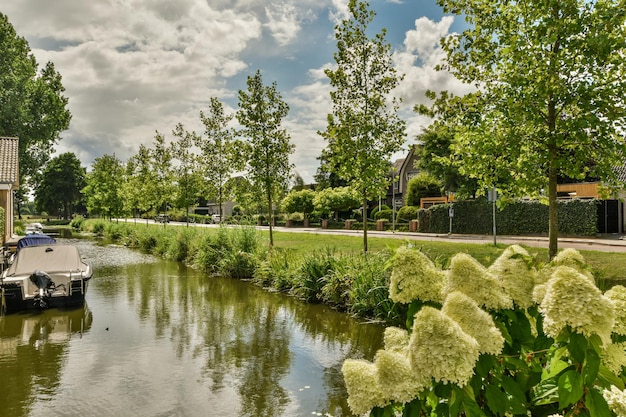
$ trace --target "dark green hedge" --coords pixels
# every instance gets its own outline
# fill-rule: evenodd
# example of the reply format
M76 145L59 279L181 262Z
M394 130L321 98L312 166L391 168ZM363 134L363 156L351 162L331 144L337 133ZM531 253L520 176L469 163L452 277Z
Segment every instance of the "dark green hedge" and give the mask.
M496 208L496 221L497 233L503 235L548 234L548 206L537 201L519 200L500 209ZM597 231L597 200L560 200L558 212L559 233L565 235L594 235ZM452 233L463 234L492 234L493 205L485 199L454 202L454 216L452 224ZM448 233L450 228L449 204L434 205L428 209L421 209L418 214L420 232L433 233Z

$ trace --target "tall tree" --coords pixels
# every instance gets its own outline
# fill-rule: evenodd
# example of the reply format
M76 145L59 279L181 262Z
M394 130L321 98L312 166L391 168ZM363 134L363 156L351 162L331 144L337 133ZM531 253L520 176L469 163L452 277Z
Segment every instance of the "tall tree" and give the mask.
M201 151L200 165L204 174L206 183L216 191L220 218L223 218L223 202L226 185L232 174L244 168L244 159L233 129L229 127L234 115L225 113L223 103L215 97L211 97L208 113L200 112L200 118L205 128L204 134L195 137L195 144Z
M136 154L129 158L126 164L125 171L125 179L122 192L125 210L133 213L133 215L146 213L153 209L156 205L151 198L154 179L151 170L151 160L150 151L143 143Z
M81 201L81 191L85 186L85 181L86 169L82 167L80 162L74 153L68 152L60 155L52 159L43 170L42 178L35 191L35 202L38 210L45 211L53 215L61 215L66 219L70 219L73 214L73 208Z
M329 150L327 154L331 166L337 167L339 176L349 182L351 187L358 191L362 200L363 236L363 250L367 253L367 213L368 201L385 195L390 183L389 172L389 161L393 153L399 151L404 141L405 123L398 116L398 99L389 99L392 90L398 85L400 78L392 64L391 47L385 39L385 28L371 39L367 36L367 30L375 15L366 2L350 0L348 4L351 16L335 28L338 51L334 55L337 66L325 71L334 89L331 93L333 112L328 117L328 129L320 134L328 141Z
M289 155L293 152L295 147L290 141L290 137L286 130L281 127L282 120L288 113L289 107L282 97L278 90L275 82L270 86L263 85L261 73L258 69L254 76L249 76L247 80L247 91L239 90L239 109L235 115L242 126L241 134L248 138L248 153L247 168L251 182L263 192L269 213L269 224L270 246L273 247L273 208L274 202L278 202L278 195L286 191L293 166L289 162Z
M171 153L173 157L178 163L173 165L172 169L174 178L176 185L174 203L177 208L184 208L187 214L186 218L188 223L189 217L189 207L196 203L201 194L202 185L201 176L202 169L198 169L197 164L198 158L193 152L192 148L196 135L185 130L183 125L180 122L171 133L178 139L171 143Z
M617 180L613 167L624 164L621 159L626 149L623 134L625 126L626 66L626 11L622 0L554 0L546 1L518 0L437 0L445 12L463 15L470 26L462 34L448 37L441 42L448 56L444 67L461 80L479 86L481 93L472 99L479 105L481 116L475 124L467 125L457 136L457 152L462 154L464 171L478 178L483 187L499 186L499 173L508 172L516 181L504 185L504 191L516 195L536 195L543 189L548 189L549 207L549 256L554 258L558 249L557 197L557 176L576 178L590 175L603 179L609 185Z
M53 151L53 146L59 139L59 134L69 127L71 114L67 108L68 99L62 95L65 90L61 81L61 76L55 69L52 63L48 62L42 71L38 73L38 65L26 40L18 36L6 15L0 14L0 86L0 135L19 137L19 159L20 181L23 185L31 183L49 159Z
M445 192L453 192L460 198L475 197L477 190L477 180L460 172L463 165L463 161L460 154L455 152L456 134L462 123L461 119L467 123L473 123L471 119L481 116L466 104L469 100L465 98L451 96L446 92L442 92L439 98L435 93L429 90L426 96L434 100L434 104L430 108L423 104L416 105L414 109L417 113L431 117L436 120L417 137L418 142L415 151L418 156L417 167L433 175L442 181ZM502 183L506 178L500 178Z
M106 154L95 159L92 170L86 175L86 185L82 191L87 208L91 214L98 214L110 218L113 216L119 217L122 213L124 208L122 194L124 179L124 167L121 161L114 155L108 155Z
M157 211L163 210L165 213L168 207L168 203L172 203L174 191L172 168L172 153L170 147L167 146L164 136L157 131L154 140L154 148L149 149L150 162L151 184L149 197Z

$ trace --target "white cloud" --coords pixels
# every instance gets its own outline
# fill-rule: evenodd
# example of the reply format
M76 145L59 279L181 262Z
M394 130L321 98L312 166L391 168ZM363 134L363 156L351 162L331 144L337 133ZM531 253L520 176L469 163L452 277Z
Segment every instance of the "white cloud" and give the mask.
M474 89L470 86L463 83L446 71L438 71L434 68L443 62L446 56L445 52L440 46L439 42L441 38L450 35L449 31L454 19L449 16L445 16L438 23L425 17L420 18L415 21L415 29L406 32L403 49L395 52L394 61L399 74L405 74L405 77L396 91L399 96L403 98L405 107L412 107L419 103L428 103L424 93L428 90L439 91L447 90L458 95L463 95ZM419 122L423 122L423 118L418 118ZM409 120L409 127L414 130Z

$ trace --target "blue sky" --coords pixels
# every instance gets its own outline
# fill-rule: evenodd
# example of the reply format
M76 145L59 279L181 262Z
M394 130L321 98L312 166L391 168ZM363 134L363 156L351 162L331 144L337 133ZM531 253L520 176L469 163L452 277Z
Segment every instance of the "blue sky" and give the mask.
M326 117L331 110L330 87L322 70L334 64L333 55L336 49L332 27L347 15L347 0L70 0L0 0L0 12L6 14L19 35L27 39L40 65L52 60L62 77L73 118L69 130L62 133L56 152L74 152L85 166L90 167L95 157L113 153L123 161L137 152L140 144L152 145L156 130L171 138L171 131L179 121L189 130L201 131L198 111L206 109L211 96L219 97L233 113L237 108L237 90L246 88L246 78L260 68L265 84L275 83L291 109L283 123L297 149L290 159L306 182L311 182L318 166L317 158L326 144L316 132L325 129ZM378 13L371 27L373 34L384 27L393 50L396 68L406 77L394 94L403 99L401 115L407 122L406 147L415 142L415 136L430 122L410 111L417 102L424 102L425 89L448 90L461 94L470 90L448 74L433 71L443 55L438 46L438 38L464 28L462 19L444 15L434 0L370 0L370 8Z

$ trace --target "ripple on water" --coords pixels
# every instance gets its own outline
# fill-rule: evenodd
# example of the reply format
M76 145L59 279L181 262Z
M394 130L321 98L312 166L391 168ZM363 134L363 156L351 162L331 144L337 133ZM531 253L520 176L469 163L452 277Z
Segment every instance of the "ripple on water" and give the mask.
M157 262L159 260L154 256L130 249L124 246L115 244L99 244L93 240L83 239L56 239L60 243L66 243L76 246L79 250L84 260L90 263L93 268L97 268L116 267L137 264L145 264Z

